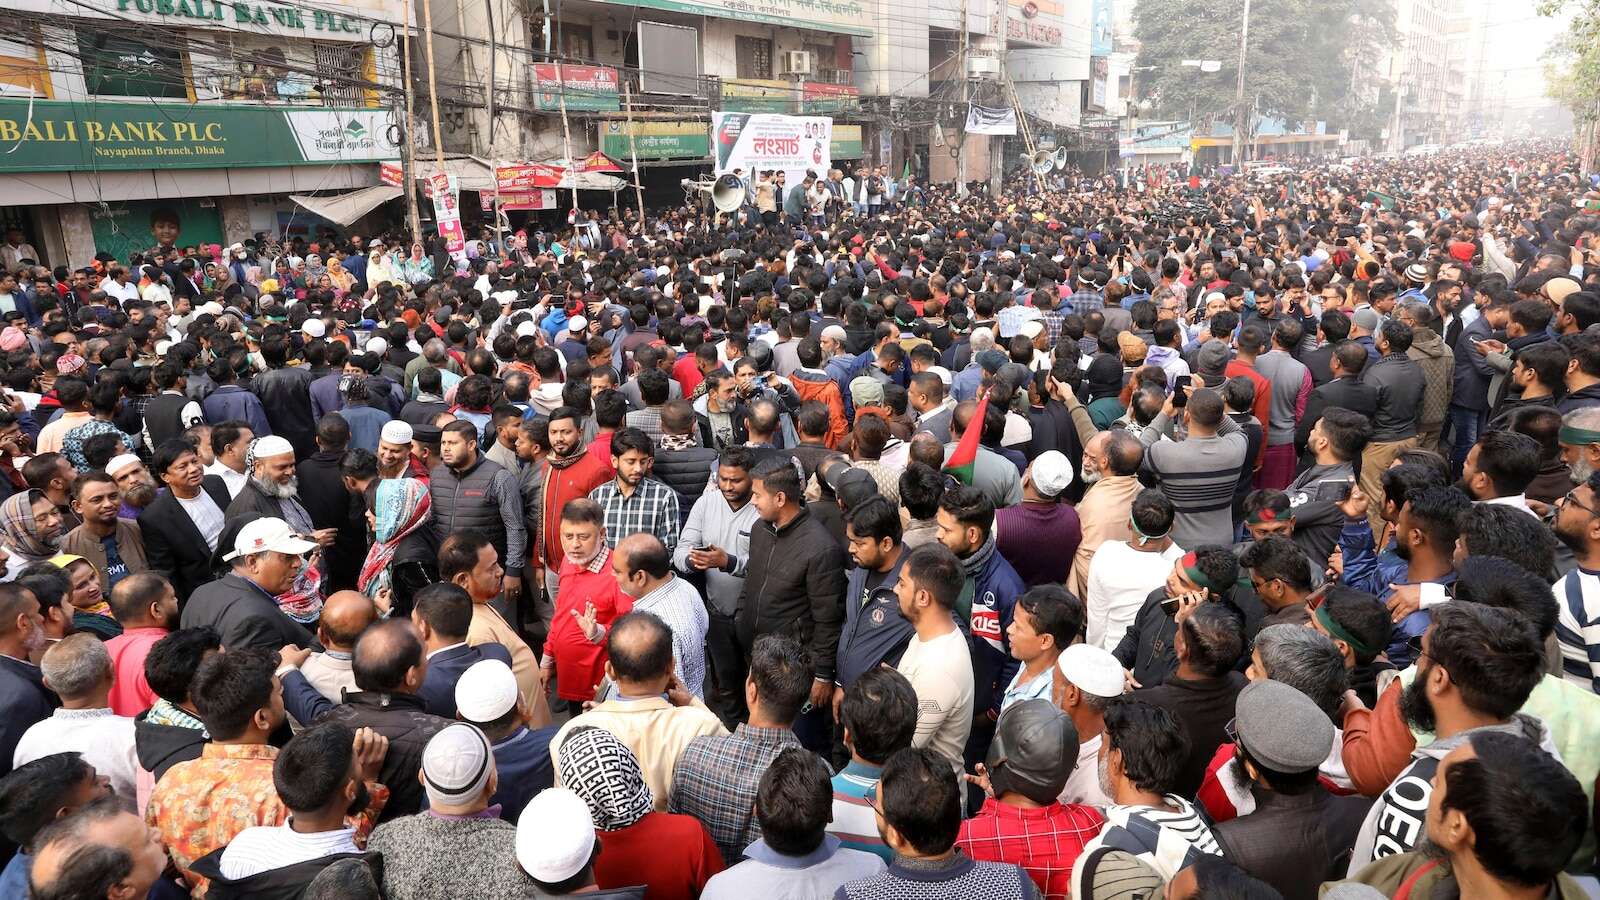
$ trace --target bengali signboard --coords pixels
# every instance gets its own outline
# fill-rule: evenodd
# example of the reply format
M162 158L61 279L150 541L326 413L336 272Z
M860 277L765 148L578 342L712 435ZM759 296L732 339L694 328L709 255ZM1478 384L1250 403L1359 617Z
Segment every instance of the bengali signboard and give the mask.
M46 14L58 19L64 16L122 22L144 27L198 29L214 29L324 41L373 42L375 25L393 39L395 27L404 21L403 0L346 0L342 2L312 2L260 0L71 0L70 7L57 0L10 0L6 10Z
M429 180L430 192L434 208L436 225L439 235L445 242L447 252L458 258L465 255L465 237L460 218L458 183L455 175L444 173L436 173Z
M739 168L746 172L780 170L785 171L791 184L797 184L807 171L826 172L831 166L832 119L827 117L802 117L781 115L713 112L712 130L715 154L715 170L719 175Z
M620 111L619 75L616 69L608 67L537 63L532 66L536 109L553 111L561 109L561 95L565 92L565 108L570 111Z
M607 121L600 124L601 151L611 158L622 160L630 159L630 133L633 138L634 151L640 160L685 159L702 159L710 155L710 140L707 123L690 121L670 122L653 121L630 123L619 121Z
M380 180L382 184L398 187L405 187L403 165L398 162L382 162L380 166Z
M390 140L392 116L388 109L291 109L251 106L141 102L123 103L0 99L0 144L10 152L0 156L0 172L250 167L387 161L395 158L400 148Z

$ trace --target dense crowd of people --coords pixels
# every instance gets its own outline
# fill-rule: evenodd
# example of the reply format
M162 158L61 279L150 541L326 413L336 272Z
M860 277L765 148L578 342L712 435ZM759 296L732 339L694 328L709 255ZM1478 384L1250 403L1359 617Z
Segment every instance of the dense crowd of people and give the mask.
M13 230L0 282L0 856L0 896L45 899L526 897L709 898L1469 898L1594 896L1600 733L1600 195L1561 148L1529 144L1395 160L1297 164L1288 175L1154 171L1037 185L1019 180L993 197L899 183L880 169L842 204L812 177L787 189L756 172L748 205L729 217L694 208L576 217L573 226L476 240L460 257L385 234L177 248L50 272Z

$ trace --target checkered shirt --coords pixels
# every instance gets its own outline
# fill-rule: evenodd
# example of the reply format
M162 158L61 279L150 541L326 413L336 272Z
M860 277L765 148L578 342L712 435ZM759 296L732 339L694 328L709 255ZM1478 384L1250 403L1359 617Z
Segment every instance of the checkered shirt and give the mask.
M742 859L746 847L763 835L754 813L754 803L761 777L775 758L786 748L800 746L798 739L789 728L763 728L740 724L732 735L695 737L679 757L673 771L669 811L691 815L704 824L730 866Z
M1102 815L1091 806L1054 804L1039 809L1023 809L988 797L976 817L962 822L956 844L975 860L1020 864L1048 900L1069 900L1072 867L1086 845L1099 834L1104 824Z
M1081 316L1093 311L1102 310L1104 306L1104 297L1100 292L1091 290L1081 289L1071 294L1067 299L1067 304L1073 312Z
M668 553L672 552L677 542L680 529L679 504L676 492L662 482L646 477L634 491L631 497L623 494L613 479L595 488L588 496L603 508L607 545L614 548L621 539L629 535L642 532L655 535L664 545Z

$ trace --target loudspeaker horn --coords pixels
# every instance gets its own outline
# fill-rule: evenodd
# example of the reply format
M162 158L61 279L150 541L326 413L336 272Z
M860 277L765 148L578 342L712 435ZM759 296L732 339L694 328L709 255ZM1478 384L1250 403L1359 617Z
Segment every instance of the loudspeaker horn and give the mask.
M713 185L710 192L713 205L722 213L731 213L738 209L743 203L745 198L745 189L743 183L737 176L730 173L719 177Z
M1054 166L1054 155L1053 151L1041 149L1037 151L1032 155L1030 163L1032 169L1035 174L1042 175L1048 173Z
M1067 163L1067 150L1064 146L1058 148L1054 154L1054 165L1055 169L1060 170L1065 168Z

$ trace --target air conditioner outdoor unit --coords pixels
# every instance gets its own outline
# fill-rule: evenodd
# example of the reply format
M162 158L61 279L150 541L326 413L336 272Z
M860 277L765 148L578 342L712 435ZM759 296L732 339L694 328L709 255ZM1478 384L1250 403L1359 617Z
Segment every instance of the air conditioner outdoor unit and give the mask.
M811 76L813 69L813 60L812 53L808 51L786 51L783 56L783 68L784 74L794 76Z
M968 77L975 79L994 79L1000 76L1000 61L998 57L992 56L968 56Z

